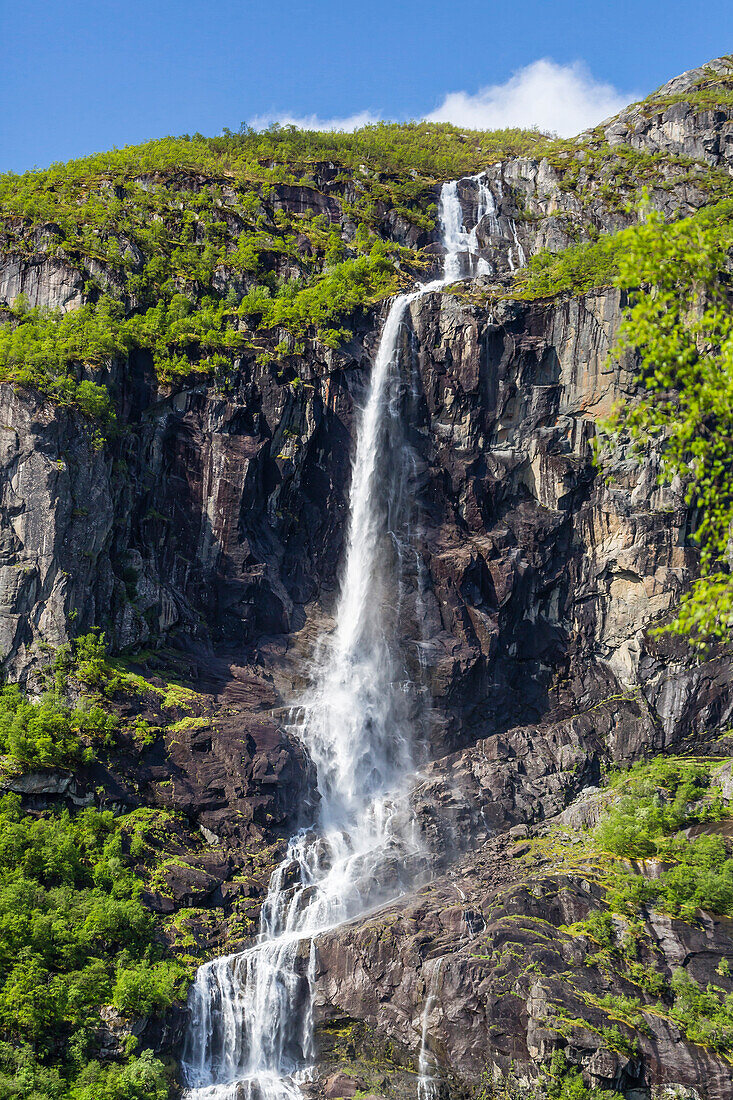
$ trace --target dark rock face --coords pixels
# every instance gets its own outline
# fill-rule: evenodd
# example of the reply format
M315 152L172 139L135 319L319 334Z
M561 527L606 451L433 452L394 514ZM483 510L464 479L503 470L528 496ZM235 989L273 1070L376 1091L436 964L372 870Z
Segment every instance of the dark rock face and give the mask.
M721 727L731 712L725 671L682 671L685 657L646 646L643 628L670 607L694 570L694 553L684 545L687 519L678 493L657 487L654 457L638 469L621 450L615 458L611 486L595 477L590 446L595 420L630 390L630 374L606 365L621 303L615 290L548 304L502 303L490 319L482 308L445 295L424 297L413 306L411 341L417 394L412 434L420 462L421 549L429 576L421 647L435 713L434 751L450 751L494 731L575 712L609 696L642 690L664 732L664 746L675 743L701 711ZM213 649L249 652L289 702L320 616L333 600L342 538L354 402L363 383L366 351L358 359L332 355L329 363L305 362L299 386L284 384L263 368L243 367L239 391L226 399L198 388L135 411L133 402L145 399L145 378L126 382L130 434L111 455L93 449L74 420L5 387L5 473L0 489L5 515L3 642L7 671L28 672L40 641L56 645L65 640L69 612L81 631L101 622L121 650L162 636L203 654Z
M445 1088L452 1093L474 1089L484 1075L499 1080L510 1073L531 1084L558 1041L563 1019L586 1021L585 1030L574 1030L565 1054L571 1064L583 1069L591 1086L648 1096L652 1087L659 1096L666 1084L696 1090L713 1100L730 1097L730 1067L726 1059L684 1041L677 1024L652 1009L643 1016L648 1026L639 1033L639 1053L631 1055L609 1050L599 1036L608 1018L592 1004L594 997L639 994L627 981L586 962L594 943L567 930L588 913L600 895L592 878L545 874L525 865L522 846L505 837L488 844L438 882L371 919L324 935L318 942L319 1014L323 1020L358 1019L387 1040L413 1051L420 1048L423 1010L429 991L435 998L428 1020L431 1049L445 1073ZM717 972L721 959L733 950L729 922L706 917L700 929L654 913L643 961L667 976L681 964L704 987L709 981L730 991L732 982Z
M422 634L435 712L435 748L455 749L489 733L581 712L603 699L635 696L647 728L634 745L613 745L615 759L672 746L702 725L719 730L730 714L729 665L723 659L691 671L686 653L645 640L645 625L663 615L690 579L695 556L686 544L686 515L679 490L658 488L654 455L636 468L622 447L612 460L610 484L594 475L590 444L596 420L631 393L631 376L625 369L609 370L608 354L622 303L614 290L561 303L501 304L494 315L447 297L421 299L413 308L416 367L424 396L424 554L432 584Z

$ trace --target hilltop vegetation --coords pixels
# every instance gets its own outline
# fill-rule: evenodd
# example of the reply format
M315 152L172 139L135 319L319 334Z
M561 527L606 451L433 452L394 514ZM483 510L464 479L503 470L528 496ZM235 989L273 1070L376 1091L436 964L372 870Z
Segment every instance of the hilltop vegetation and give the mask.
M196 373L226 373L236 355L248 349L266 357L272 353L258 335L277 327L300 341L309 335L334 348L350 336L349 325L362 311L399 288L398 262L409 280L425 265L416 249L399 243L390 227L396 217L425 235L435 227L436 182L463 175L504 156L530 152L545 140L536 132L463 133L451 125L372 125L353 134L308 132L276 127L262 133L248 130L218 138L169 138L28 173L0 177L0 212L3 247L21 256L38 252L59 259L85 276L85 305L67 316L30 309L21 300L0 327L0 377L35 386L58 402L76 404L91 416L107 417L111 412L105 392L83 372L139 348L149 353L161 381ZM311 204L297 214L286 212L287 188L297 186Z
M57 403L77 406L89 417L111 425L114 405L99 375L105 363L138 354L148 358L161 382L173 383L196 373L223 385L243 355L267 362L302 353L310 339L334 349L345 343L369 308L419 277L432 261L422 251L436 228L438 184L471 174L510 157L545 158L572 205L563 214L581 246L593 234L598 202L613 216L635 208L647 184L662 194L682 186L718 202L729 192L727 173L686 157L609 144L601 127L573 140L560 140L533 130L465 131L449 124L373 124L351 133L302 131L288 125L257 132L247 127L212 138L199 135L167 138L25 173L0 175L0 247L20 259L48 257L79 277L82 305L67 314L29 308L22 299L0 314L0 378L35 387ZM595 246L556 264L548 253L531 262L530 280L515 287L520 298L554 293L558 283L577 293L612 274L619 244L602 237ZM718 74L699 89L708 97L728 79ZM580 279L571 276L588 259Z

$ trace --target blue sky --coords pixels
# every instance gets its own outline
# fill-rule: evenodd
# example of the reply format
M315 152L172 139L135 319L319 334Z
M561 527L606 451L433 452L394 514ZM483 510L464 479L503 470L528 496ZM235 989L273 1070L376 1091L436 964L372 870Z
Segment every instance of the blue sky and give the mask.
M335 119L433 117L450 118L461 124L537 124L570 133L604 117L630 98L649 91L673 75L733 49L733 5L730 0L618 0L613 4L592 4L578 0L371 0L361 3L224 0L64 0L27 0L12 6L5 0L2 34L3 111L0 120L0 169L16 171L162 135L198 131L211 135L244 122L312 118L324 125Z

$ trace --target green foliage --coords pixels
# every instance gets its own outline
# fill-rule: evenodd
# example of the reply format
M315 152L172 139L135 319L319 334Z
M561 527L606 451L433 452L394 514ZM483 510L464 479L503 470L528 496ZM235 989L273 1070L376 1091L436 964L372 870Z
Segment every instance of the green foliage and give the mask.
M245 127L238 133L225 132L225 137L171 137L58 164L44 170L0 176L0 201L9 213L47 223L64 216L60 227L65 232L81 223L104 226L126 197L115 192L115 188L132 179L145 187L159 185L161 176L172 172L189 173L240 183L244 194L243 212L253 219L262 211L262 198L268 199L267 187L280 183L307 182L313 167L330 162L341 168L399 178L399 198L405 206L423 179L435 181L460 177L510 156L530 155L547 142L538 131L509 130L485 132L426 122L405 124L381 123L350 132L301 130L293 126L274 126L263 132ZM105 195L98 197L87 189L90 181L108 181ZM120 263L131 260L120 246ZM82 209L76 212L72 206L81 199ZM409 173L417 173L418 185Z
M9 685L0 690L0 751L24 767L42 767L67 766L91 759L92 749L89 742L106 743L112 738L118 725L117 719L94 704L72 708L55 692L48 692L37 701L28 700L16 685Z
M669 973L657 957L657 938L648 929L648 908L660 909L677 918L694 921L702 909L733 917L733 863L726 846L728 808L723 802L715 780L722 761L661 757L612 776L609 789L615 796L587 840L585 869L604 887L603 905L564 931L586 937L594 947L585 955L586 965L596 967L623 984L619 991L602 995L582 994L588 1005L605 1013L609 1023L598 1031L606 1047L633 1057L637 1052L636 1032L654 1032L650 1015L673 1021L689 1040L731 1057L733 1053L733 993L713 984L703 990L685 970L678 970L669 981ZM724 979L730 978L730 963L723 957L715 971ZM687 829L711 829L688 838ZM574 857L577 861L577 834L572 836ZM714 831L720 820L721 832Z
M367 304L389 295L394 287L393 268L384 245L375 244L369 255L344 261L335 265L315 285L309 286L293 282L285 285L275 297L262 295L254 301L245 298L239 310L243 314L259 313L265 327L282 326L295 333L303 333L310 325L314 326L319 337L328 347L337 347L352 334L343 325Z
M167 1007L184 992L182 981L184 974L180 966L171 962L159 962L155 964L144 961L134 966L127 967L118 971L112 995L112 1003L122 1014L132 1017L149 1015L160 1009Z
M277 328L288 329L300 347L305 336L335 347L349 338L354 318L420 272L425 262L418 252L392 241L388 213L430 233L436 223L435 184L470 174L509 156L547 157L563 190L572 191L580 205L601 199L610 209L624 210L638 198L644 181L661 190L688 183L715 200L730 186L727 174L686 158L644 153L622 145L609 146L600 130L579 141L559 141L535 131L476 132L427 122L368 126L353 133L322 133L275 126L261 133L247 128L211 140L201 136L168 138L20 175L0 175L0 226L5 246L21 256L45 254L76 270L84 284L85 305L65 315L29 310L18 303L0 326L0 378L36 387L56 402L78 406L88 417L111 421L111 404L98 380L108 360L148 352L161 382L174 383L192 373L225 377L237 357L250 351L263 365L285 355ZM520 275L516 293L524 298L584 290L606 283L615 270L617 239L603 238L556 261L547 252L532 261L529 275ZM286 213L289 186L303 187L302 202L313 202L300 213Z
M168 1095L161 1065L146 1056L110 1070L87 1064L94 1048L100 1005L112 1003L124 1014L147 1014L165 1007L184 992L185 972L178 964L163 959L152 917L137 898L141 886L123 854L121 823L111 813L86 810L72 818L67 812L34 818L22 813L18 796L7 795L0 802L0 1081L19 1079L27 1091L13 1092L10 1085L2 1095L75 1100L88 1097L143 1098Z
M689 825L722 818L726 813L718 794L710 791L712 773L711 764L676 758L660 758L650 763L637 765L617 777L614 784L623 794L595 829L595 840L605 849L626 858L644 858L654 855L665 855L669 847L666 838Z
M705 990L682 968L674 972L671 983L674 996L674 1003L670 1014L691 1041L724 1053L733 1052L733 995L711 985Z
M170 1090L166 1072L161 1062L153 1057L150 1051L146 1051L139 1057L133 1057L124 1065L115 1065L103 1067L98 1062L92 1062L84 1068L68 1095L68 1100L167 1100Z
M624 232L611 235L603 235L596 241L575 245L554 253L544 249L530 258L526 266L516 273L511 290L512 297L527 300L555 296L561 293L577 295L586 293L594 288L610 285L618 271L618 256L624 246Z
M598 1005L607 1011L611 1017L623 1019L629 1026L647 1029L639 1001L631 997L607 994L597 999ZM613 1036L606 1039L608 1047L630 1054L636 1053L630 1045L628 1035L615 1028ZM607 1033L611 1029L605 1029Z
M265 357L257 335L279 325L299 338L307 333L334 348L348 337L351 317L398 288L395 260L420 265L415 251L380 241L387 209L428 231L435 225L434 183L440 179L465 174L506 155L533 151L544 139L536 132L467 133L449 125L375 125L352 134L327 134L275 127L261 134L247 129L219 138L170 138L24 174L0 176L0 221L6 246L22 256L40 250L77 270L85 281L85 305L66 314L30 309L20 300L0 324L0 378L35 387L58 403L77 406L90 418L112 421L111 402L104 387L88 376L114 358L147 351L160 380L169 384L190 374L225 374L236 356L252 348ZM286 214L281 208L280 187L295 184L309 189L318 205L323 171L328 181L329 213Z
M624 792L594 830L594 839L601 848L627 860L658 858L664 866L657 877L650 879L631 871L616 867L606 899L612 909L633 917L643 905L653 905L684 919L693 920L699 908L726 915L733 915L733 859L729 858L724 839L718 835L701 835L689 840L681 831L690 826L716 821L729 814L712 783L713 772L710 764L680 759L660 759L648 764L638 765L615 781ZM605 949L612 945L595 931L594 937Z
M545 1094L548 1100L595 1100L610 1100L618 1094L609 1091L586 1087L580 1070L569 1062L564 1051L558 1048L554 1050L549 1065L545 1071L544 1078Z
M609 144L600 125L581 140L577 138L555 142L544 151L550 165L559 174L559 190L573 194L575 214L565 213L571 223L581 227L589 218L591 208L601 203L610 213L627 215L638 207L647 187L659 196L676 188L694 189L705 194L708 202L717 202L730 193L730 180L725 170L712 168L694 159L660 150L653 153L625 144Z
M592 910L584 923L584 929L588 936L597 943L601 950L612 950L615 945L614 925L611 913L606 910Z
M97 629L75 639L73 645L73 660L68 666L73 669L75 677L83 684L90 687L100 687L106 680L108 673L106 640L104 633Z
M729 548L733 511L733 321L728 294L729 257L733 246L733 200L727 200L672 225L665 224L659 215L648 211L646 221L626 234L627 245L619 258L618 285L632 292L632 301L620 334L616 355L631 350L638 358L640 399L618 410L605 427L614 438L627 431L640 451L656 448L661 453L663 481L679 477L686 488L686 500L697 516L695 539L700 549L700 575L682 598L673 621L665 627L701 647L711 639L728 642L733 624L733 581L730 570Z
M32 1049L26 1045L15 1046L0 1040L0 1096L5 1100L61 1100L68 1100L68 1096L66 1082L56 1066L46 1066L39 1063Z
M61 405L76 405L88 416L111 421L113 415L107 390L94 382L80 377L82 366L100 365L106 358L124 353L128 347L120 322L122 315L122 307L108 299L103 299L97 306L87 305L65 314L37 309L27 309L22 302L16 304L9 319L0 324L0 381L12 381L37 388Z

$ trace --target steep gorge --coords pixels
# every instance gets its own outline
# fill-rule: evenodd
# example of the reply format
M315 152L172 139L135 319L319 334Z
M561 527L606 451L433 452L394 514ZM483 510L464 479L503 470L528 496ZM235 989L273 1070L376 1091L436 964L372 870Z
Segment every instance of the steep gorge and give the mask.
M696 555L681 487L657 484L658 458L619 444L601 478L592 464L595 422L634 393L634 362L608 358L625 304L622 292L609 286L523 301L512 274L523 258L625 226L637 216L601 193L610 184L583 143L573 151L504 159L457 183L456 199L486 267L469 280L412 296L395 340L405 388L401 422L410 451L419 563L410 567L411 608L397 624L411 681L425 685L428 705L427 758L409 799L430 867L429 880L390 905L318 935L312 964L318 1073L303 1089L317 1097L414 1096L429 1063L429 1095L533 1094L558 1049L589 1088L616 1089L633 1100L665 1093L716 1100L732 1096L730 1055L690 1038L654 999L598 957L598 943L578 926L604 904L603 871L583 847L583 829L603 815L606 771L663 753L727 760L733 696L730 656L723 649L698 660L683 644L652 633L696 574ZM143 896L160 918L172 950L195 962L251 945L270 872L317 802L314 764L286 710L313 681L312 655L337 611L356 429L389 306L366 312L339 348L310 336L301 350L287 330L270 334L280 358L244 353L223 383L202 375L161 385L145 350L109 359L93 377L112 386L120 429L101 446L81 414L9 381L2 385L0 648L7 677L35 687L53 647L103 626L112 654L123 655L129 685L111 701L128 725L116 750L72 769L11 770L2 782L35 814L60 805L112 807L118 816L145 807L173 810L179 823ZM668 217L686 216L729 188L733 137L727 58L678 79L599 129L598 141L655 158L649 200ZM705 912L688 922L652 908L645 912L637 962L667 979L680 966L699 983L733 991L724 961L733 955L729 919ZM31 256L7 250L0 267L0 297L71 310L82 305L84 278L39 246ZM100 1044L114 1061L131 1029L159 1052L180 1056L187 1015L180 1005L163 1019L130 1023L109 1013ZM282 184L275 201L295 217L310 208L335 219L325 166L312 189ZM442 256L434 235L386 208L381 231L392 240L424 248L434 275ZM730 767L723 763L713 785L731 801ZM145 742L126 731L143 719L160 731ZM636 1016L602 1002L640 998Z

